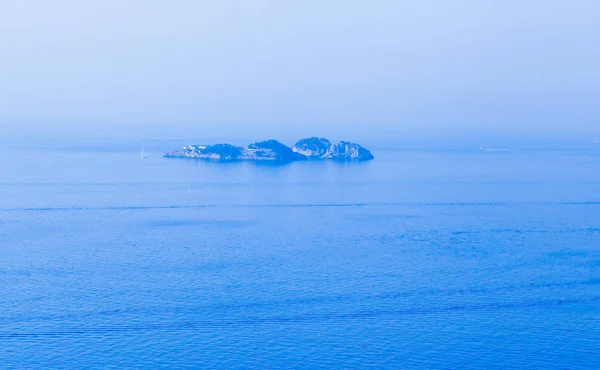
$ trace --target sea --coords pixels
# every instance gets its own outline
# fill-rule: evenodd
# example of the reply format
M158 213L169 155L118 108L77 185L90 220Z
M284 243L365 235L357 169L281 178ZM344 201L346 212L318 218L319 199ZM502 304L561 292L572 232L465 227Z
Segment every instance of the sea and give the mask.
M188 368L231 369L600 369L600 145L589 138L567 141L405 141L366 142L376 158L367 162L304 161L280 165L253 163L223 163L163 158L161 153L192 143L184 138L128 141L106 138L56 139L0 138L0 369L184 369Z

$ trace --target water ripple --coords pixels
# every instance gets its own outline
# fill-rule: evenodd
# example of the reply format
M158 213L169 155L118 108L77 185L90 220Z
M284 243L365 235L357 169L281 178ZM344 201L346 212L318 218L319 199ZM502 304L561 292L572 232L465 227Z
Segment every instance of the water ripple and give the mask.
M554 307L582 303L592 303L600 301L600 295L586 298L557 299L526 301L500 304L496 303L472 305L458 305L423 308L411 308L395 310L369 310L341 313L286 315L228 320L203 320L174 323L149 323L137 325L82 327L77 327L55 330L32 332L0 332L0 341L11 341L23 339L57 339L84 336L101 336L130 335L152 331L178 332L183 331L209 331L215 328L248 327L270 324L290 324L317 323L329 321L369 320L387 316L426 315L469 311L471 312L490 313L502 310L513 309L524 309L540 307Z

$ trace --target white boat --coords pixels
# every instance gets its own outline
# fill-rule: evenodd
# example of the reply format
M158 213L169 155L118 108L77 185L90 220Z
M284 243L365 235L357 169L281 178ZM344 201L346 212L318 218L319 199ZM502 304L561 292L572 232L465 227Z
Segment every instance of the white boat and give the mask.
M142 148L140 154L140 158L142 159L146 159L147 157L147 156L146 152L144 148Z

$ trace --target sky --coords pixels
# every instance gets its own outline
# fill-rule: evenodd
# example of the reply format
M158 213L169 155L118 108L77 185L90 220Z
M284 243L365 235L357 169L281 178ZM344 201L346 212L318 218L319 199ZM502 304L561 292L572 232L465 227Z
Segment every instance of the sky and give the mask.
M441 131L496 130L507 131L600 132L600 1L594 0L362 0L221 0L217 1L189 0L0 0L0 125L46 124L101 125L194 125L210 127L327 127L386 127L401 130Z

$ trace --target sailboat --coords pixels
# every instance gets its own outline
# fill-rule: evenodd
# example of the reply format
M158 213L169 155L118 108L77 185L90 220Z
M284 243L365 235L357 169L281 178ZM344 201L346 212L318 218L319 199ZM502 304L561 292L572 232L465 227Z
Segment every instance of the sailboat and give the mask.
M142 159L146 159L147 157L147 156L146 152L144 148L142 148L140 154L140 158Z

